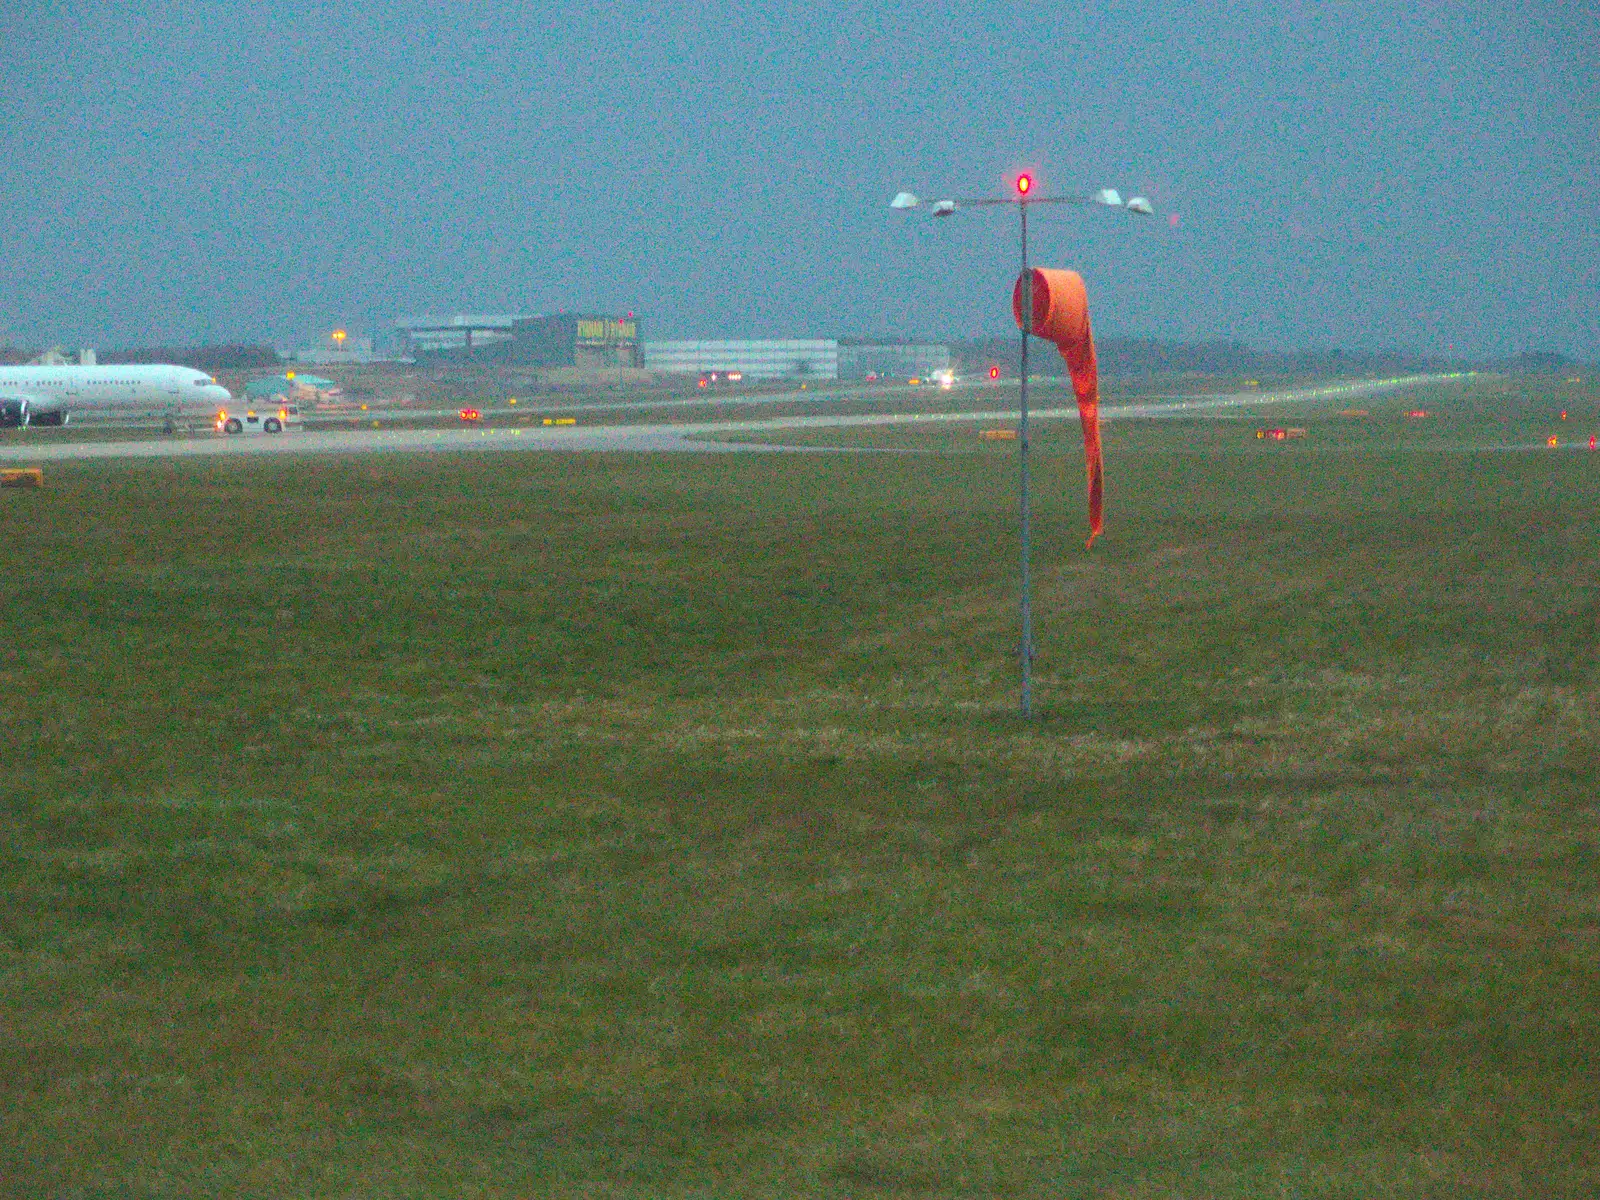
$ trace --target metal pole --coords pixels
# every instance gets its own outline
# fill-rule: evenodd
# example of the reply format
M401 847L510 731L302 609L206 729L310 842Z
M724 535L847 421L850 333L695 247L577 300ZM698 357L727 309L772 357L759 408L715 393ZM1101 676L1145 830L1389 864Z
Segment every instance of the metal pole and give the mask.
M1031 275L1028 265L1027 246L1027 205L1025 200L1019 200L1021 239L1021 357L1019 440L1021 481L1020 486L1021 598L1020 602L1021 632L1020 654L1021 676L1020 710L1023 718L1031 718L1031 661L1033 653L1030 594L1030 502L1028 398L1029 346L1032 318Z

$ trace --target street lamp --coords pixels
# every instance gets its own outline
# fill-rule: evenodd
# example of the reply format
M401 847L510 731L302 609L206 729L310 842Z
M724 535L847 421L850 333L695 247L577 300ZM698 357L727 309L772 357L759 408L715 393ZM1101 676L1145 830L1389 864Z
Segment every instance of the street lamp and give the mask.
M1124 202L1116 189L1105 188L1088 195L1037 195L1035 178L1024 172L1014 178L1012 196L938 200L931 205L932 216L947 219L963 207L1015 206L1020 219L1020 332L1019 443L1020 475L1019 521L1020 531L1020 712L1026 719L1032 716L1031 662L1033 655L1030 572L1030 491L1028 381L1029 373L1029 342L1033 320L1032 274L1028 266L1028 209L1036 205L1049 204L1102 207L1130 214L1151 215L1155 211L1147 197L1135 196ZM895 209L919 208L923 202L912 192L898 192L889 205Z

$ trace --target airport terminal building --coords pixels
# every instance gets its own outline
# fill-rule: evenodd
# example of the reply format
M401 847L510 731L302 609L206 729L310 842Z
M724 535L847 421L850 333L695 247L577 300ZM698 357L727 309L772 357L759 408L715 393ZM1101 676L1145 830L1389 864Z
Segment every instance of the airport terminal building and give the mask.
M637 322L631 313L622 317L597 314L542 314L500 313L401 318L397 323L408 353L419 363L485 363L556 367L637 367L643 365Z
M863 380L871 376L886 380L927 379L950 369L953 361L947 344L908 341L904 342L875 341L864 339L841 339L839 345L839 375L840 379Z
M649 342L644 347L644 364L650 369L666 373L703 374L714 372L740 372L749 380L782 378L828 380L900 379L927 378L950 367L951 356L947 345L916 342L885 342L862 339L747 339Z
M740 372L749 380L784 378L831 380L838 378L838 342L831 339L735 339L649 342L643 350L646 368L666 373L699 374L714 372Z
M408 317L397 322L408 355L420 364L475 363L540 367L642 367L669 374L741 373L747 380L786 379L815 381L928 378L951 367L949 346L930 342L877 340L861 338L797 338L640 341L637 318L587 314L459 313L445 316Z

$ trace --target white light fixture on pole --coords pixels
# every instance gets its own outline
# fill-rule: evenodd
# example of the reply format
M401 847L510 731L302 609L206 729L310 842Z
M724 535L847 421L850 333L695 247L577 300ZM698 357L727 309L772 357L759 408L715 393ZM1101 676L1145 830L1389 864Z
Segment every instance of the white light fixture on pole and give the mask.
M1012 196L937 200L931 207L934 217L950 217L961 207L986 207L1015 205L1019 215L1021 263L1021 325L1019 406L1020 514L1020 614L1021 636L1019 652L1021 674L1020 711L1024 718L1032 717L1032 689L1031 662L1033 655L1030 572L1030 497L1028 384L1029 368L1029 341L1033 321L1032 278L1028 263L1027 221L1029 207L1042 204L1101 206L1136 215L1153 215L1154 209L1147 197L1135 196L1124 202L1116 189L1106 188L1086 196L1046 196L1034 194L1035 180L1025 172L1014 179ZM898 192L890 203L892 209L920 208L922 201L912 192Z

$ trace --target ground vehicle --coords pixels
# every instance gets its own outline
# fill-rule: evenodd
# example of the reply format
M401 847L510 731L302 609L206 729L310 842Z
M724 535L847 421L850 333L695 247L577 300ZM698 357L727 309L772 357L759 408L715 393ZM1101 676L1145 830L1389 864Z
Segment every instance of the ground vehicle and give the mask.
M231 412L226 408L218 409L213 427L219 432L232 435L247 432L273 434L302 427L303 423L299 406L295 403L284 403L274 407L268 406L260 409L248 408Z

